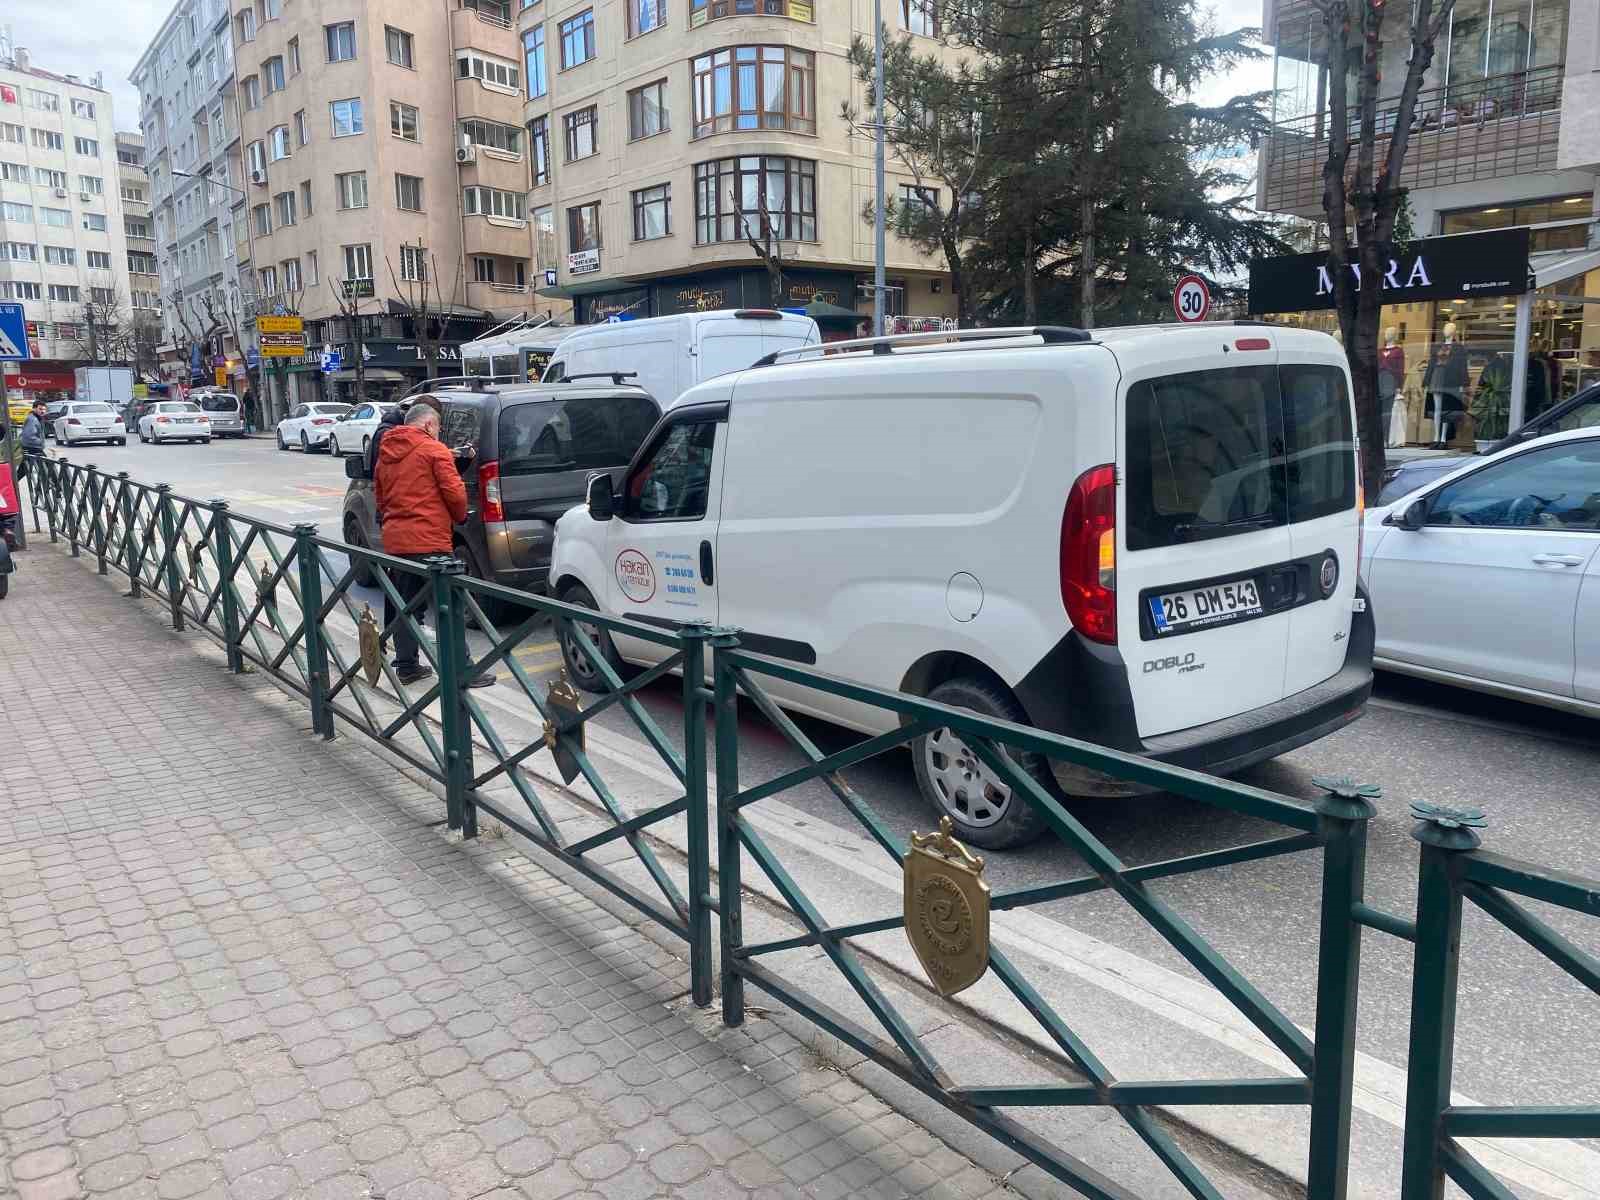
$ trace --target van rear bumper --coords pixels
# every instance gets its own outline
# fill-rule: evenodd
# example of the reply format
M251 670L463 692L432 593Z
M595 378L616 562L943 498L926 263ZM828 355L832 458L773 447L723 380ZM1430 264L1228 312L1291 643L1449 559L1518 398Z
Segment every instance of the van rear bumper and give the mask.
M1373 687L1373 616L1369 599L1365 612L1354 614L1346 659L1340 671L1325 681L1269 705L1203 725L1149 738L1139 737L1125 663L1118 649L1090 642L1072 632L1015 689L1032 723L1039 728L1190 769L1221 775L1234 773L1316 740L1360 718ZM1069 794L1111 796L1140 794L1151 789L1064 763L1051 763L1058 781Z

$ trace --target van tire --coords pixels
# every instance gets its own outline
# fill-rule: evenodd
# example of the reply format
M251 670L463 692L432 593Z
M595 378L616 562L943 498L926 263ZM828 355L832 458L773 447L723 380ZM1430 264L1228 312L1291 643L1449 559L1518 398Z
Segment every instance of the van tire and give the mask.
M482 594L474 594L473 599L490 623L503 633L507 623L523 619L530 611ZM456 542L453 549L454 555L465 563L467 576L482 582L497 582L485 569L474 551L464 543ZM466 614L467 628L477 630L483 628L469 607Z
M557 621L556 633L567 678L583 691L597 695L607 694L610 690L600 673ZM606 662L625 682L632 670L621 658L608 631L596 627L589 631ZM598 605L588 588L575 583L562 590L558 599L566 603L592 609L598 612Z
M999 804L984 793L970 794L958 785L965 778L981 783L980 774L962 766L976 761L967 747L946 728L918 738L912 743L914 771L924 799L938 815L951 817L957 839L992 851L1019 847L1037 839L1046 827L1045 819L1031 804L1012 794ZM1026 714L1009 690L994 682L970 677L955 677L940 684L927 695L929 700L974 711L980 715L1026 724ZM1053 796L1060 796L1044 755L1008 750L1009 757Z

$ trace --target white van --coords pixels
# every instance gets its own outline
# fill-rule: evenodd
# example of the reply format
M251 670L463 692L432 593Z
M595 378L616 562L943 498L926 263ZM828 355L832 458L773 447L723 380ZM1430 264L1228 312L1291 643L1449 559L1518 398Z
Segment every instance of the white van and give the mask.
M665 410L695 384L747 368L770 353L821 343L819 329L812 318L771 309L737 309L667 316L582 327L559 344L542 381L559 382L585 375L632 374L635 378L623 380L643 387Z
M1360 716L1372 684L1373 617L1359 588L1360 488L1350 383L1341 347L1322 334L1240 323L1097 330L993 330L848 342L711 381L685 394L644 442L614 494L608 478L591 481L589 503L559 520L550 579L558 597L658 623L706 622L738 628L745 647L887 689L908 692L1198 770L1232 773L1328 734ZM922 793L972 843L991 848L1015 846L1038 834L1042 822L944 729L912 743ZM891 713L770 678L762 683L783 706L872 734L895 726ZM1129 795L1139 789L1075 767L1023 758L1024 767L1069 795ZM655 662L662 648L621 636L601 642L614 664ZM573 681L594 687L598 675L573 644L562 646Z

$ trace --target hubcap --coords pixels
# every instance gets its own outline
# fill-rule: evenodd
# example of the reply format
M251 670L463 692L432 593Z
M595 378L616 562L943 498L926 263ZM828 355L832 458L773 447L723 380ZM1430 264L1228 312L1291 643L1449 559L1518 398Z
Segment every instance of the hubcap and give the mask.
M573 633L573 629L580 628L590 641L599 647L600 627L574 622L562 636L567 648L567 656L572 673L585 681L593 681L600 678L600 673Z
M992 772L963 741L948 728L942 728L924 738L924 765L942 807L956 820L972 827L988 827L1000 821L1010 808L1012 790Z

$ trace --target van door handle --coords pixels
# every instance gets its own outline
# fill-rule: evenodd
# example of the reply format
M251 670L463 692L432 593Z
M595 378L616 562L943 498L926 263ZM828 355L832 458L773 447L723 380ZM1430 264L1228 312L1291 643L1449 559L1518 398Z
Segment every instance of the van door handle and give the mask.
M1574 555L1542 553L1532 556L1532 562L1542 566L1553 566L1564 567L1581 565L1584 561L1582 557Z
M700 573L703 583L710 587L714 582L713 559L712 547L709 540L701 540L699 552Z

